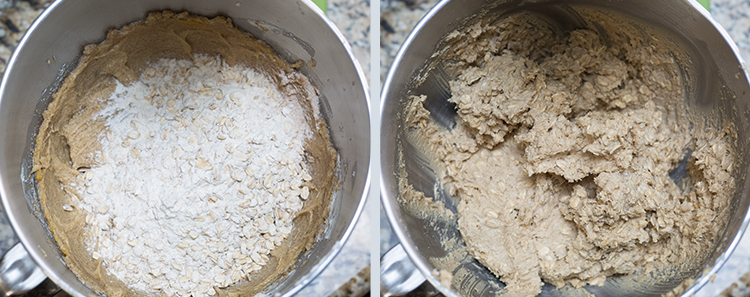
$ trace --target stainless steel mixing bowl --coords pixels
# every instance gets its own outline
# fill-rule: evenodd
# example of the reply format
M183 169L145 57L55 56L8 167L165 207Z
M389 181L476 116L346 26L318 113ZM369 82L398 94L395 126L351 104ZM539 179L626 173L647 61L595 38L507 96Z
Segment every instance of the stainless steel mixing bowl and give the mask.
M333 144L340 154L341 186L335 194L327 227L322 237L310 251L302 254L296 263L297 268L284 279L268 287L267 294L290 296L307 284L325 268L342 248L363 209L369 185L370 132L369 121L369 99L364 76L343 36L319 9L310 0L138 0L132 1L62 0L54 3L35 21L19 44L6 69L0 89L0 197L12 227L32 261L19 260L16 265L6 265L16 269L35 263L45 275L66 292L76 296L97 296L94 292L79 281L60 258L61 252L49 235L39 210L38 200L30 184L30 145L41 119L40 114L50 99L50 95L65 73L74 67L84 45L101 42L109 30L146 17L147 12L167 9L209 16L222 15L231 17L237 26L269 44L288 62L315 60L315 67L301 67L302 71L321 92L321 111L329 126ZM20 283L9 284L13 277L5 275L0 278L0 290L19 292L23 287ZM23 259L23 250L18 246L14 248L16 257Z
M432 112L432 118L449 126L454 122L455 110L447 101L450 94L447 83L451 76L442 70L440 56L432 56L440 47L442 38L472 18L500 16L524 10L540 16L563 31L584 27L596 28L596 23L588 21L578 13L582 7L624 15L640 24L659 28L669 34L684 52L693 70L687 97L688 103L702 109L719 111L723 121L733 122L737 127L741 165L737 177L739 187L731 202L731 218L724 232L723 238L706 263L699 263L705 268L682 272L670 277L654 277L653 283L627 282L631 276L613 276L601 287L587 287L588 291L599 296L658 296L668 292L687 279L695 277L695 282L682 294L688 296L696 292L724 263L738 243L750 220L748 209L750 203L748 179L750 156L750 85L738 50L727 34L695 0L654 1L650 0L475 0L455 1L445 0L440 2L420 21L401 47L386 78L382 93L380 153L381 157L381 183L383 207L406 254L429 282L444 294L450 296L494 296L502 294L504 284L472 257L463 258L458 266L449 270L454 277L450 285L443 286L433 273L446 267L436 261L453 251L440 244L453 237L462 242L456 221L434 221L415 214L399 203L397 172L399 164L398 151L403 148L404 162L411 185L455 211L456 200L441 188L430 165L404 135L400 115L409 94L426 94L428 99L424 106ZM556 289L550 285L544 285L541 296L584 296L584 291L570 288ZM384 273L409 270L386 256L388 266L382 268L396 267ZM407 279L383 274L381 280Z

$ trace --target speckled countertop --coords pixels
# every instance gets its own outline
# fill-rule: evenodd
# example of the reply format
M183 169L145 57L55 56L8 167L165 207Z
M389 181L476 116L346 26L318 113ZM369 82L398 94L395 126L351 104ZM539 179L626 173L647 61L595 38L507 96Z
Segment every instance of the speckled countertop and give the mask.
M350 296L362 296L369 292L370 230L370 218L366 207L355 227L354 231L340 253L324 271L306 287L296 296L335 296L339 297ZM360 61L365 74L369 74L369 18L370 10L369 1L357 0L328 0L328 16L333 21L348 40L356 57ZM33 21L45 7L54 1L48 0L0 0L0 75L3 71L16 45ZM4 253L16 242L15 235L10 227L4 214L0 212L0 253ZM378 202L370 200L369 204ZM64 296L68 294L57 294Z
M382 0L381 5L381 40L381 81L384 81L389 67L405 37L427 11L439 1L436 0ZM746 234L730 258L717 274L713 281L702 288L695 296L700 297L718 296L745 297L750 297L750 235ZM728 32L738 46L745 60L750 62L750 0L711 0L711 13L714 17ZM381 255L399 241L393 236L387 221L381 209Z

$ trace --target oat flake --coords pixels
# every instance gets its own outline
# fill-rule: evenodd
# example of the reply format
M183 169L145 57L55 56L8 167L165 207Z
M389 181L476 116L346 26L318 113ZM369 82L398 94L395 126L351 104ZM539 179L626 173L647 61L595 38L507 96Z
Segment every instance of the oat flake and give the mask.
M127 86L118 83L106 106L99 114L108 129L101 137L101 152L97 155L98 165L81 173L77 188L81 200L75 206L87 211L88 250L95 259L101 259L108 273L116 277L132 288L151 294L160 293L171 296L203 296L216 294L213 288L227 286L259 270L268 260L269 253L292 231L291 221L309 192L306 183L311 178L303 161L304 141L312 136L299 103L285 98L271 81L253 70L236 66L231 67L215 57L198 56L195 61L164 59L145 70L139 81Z

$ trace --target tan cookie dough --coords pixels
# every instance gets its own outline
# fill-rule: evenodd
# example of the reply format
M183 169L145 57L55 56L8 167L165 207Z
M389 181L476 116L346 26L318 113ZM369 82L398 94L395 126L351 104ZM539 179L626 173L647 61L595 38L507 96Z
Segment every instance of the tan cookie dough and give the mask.
M728 204L735 187L732 171L736 156L732 126L715 127L702 118L694 122L685 103L685 91L677 63L668 50L646 42L631 27L617 25L618 32L610 31L607 40L595 31L582 29L560 34L543 25L532 15L518 14L493 23L476 24L449 38L459 38L454 64L461 66L458 78L450 82L451 102L455 103L458 115L456 127L449 130L437 125L424 107L425 96L412 96L404 116L410 135L435 161L441 181L458 200L459 228L471 254L504 282L512 295L531 296L539 294L543 281L559 286L601 285L608 276L658 268L700 262L716 245L727 220ZM684 191L668 176L689 153L686 164L689 174Z
M70 185L80 173L79 169L96 166L94 157L105 129L102 119L92 117L100 110L115 87L115 79L126 85L135 81L149 64L163 58L190 59L197 54L219 55L230 65L241 64L255 69L266 75L277 84L283 93L299 100L308 112L306 120L316 134L305 146L308 166L313 174L310 196L294 220L294 229L279 248L274 249L269 263L249 279L226 288L215 288L219 296L251 296L289 272L301 252L310 248L322 230L329 211L330 201L336 182L337 153L331 145L326 124L311 115L318 110L305 99L316 91L306 79L288 80L284 74L294 70L288 63L275 54L269 46L233 26L231 20L223 17L207 18L166 11L151 14L144 20L109 32L105 41L100 44L86 46L77 68L67 77L43 115L44 121L39 129L34 155L35 170L44 215L67 264L83 282L97 292L112 296L140 296L145 294L130 290L120 281L107 274L100 260L94 260L85 248L84 239L85 211L76 208L72 211L63 211L63 205L73 204L77 192Z

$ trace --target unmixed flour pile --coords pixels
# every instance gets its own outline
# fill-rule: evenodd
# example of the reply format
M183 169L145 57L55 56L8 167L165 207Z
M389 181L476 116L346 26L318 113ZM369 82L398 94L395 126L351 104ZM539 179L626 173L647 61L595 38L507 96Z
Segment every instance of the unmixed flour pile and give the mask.
M685 90L676 59L654 39L647 43L632 26L612 23L612 19L600 18L609 36L585 29L559 34L533 15L520 13L496 22L476 23L448 37L452 44L452 66L460 70L456 79L450 82L451 102L456 104L457 126L445 128L435 123L424 106L426 96L411 96L404 114L409 137L431 156L442 182L453 196L458 198L458 227L471 255L503 281L512 295L531 296L539 294L543 281L559 286L601 285L608 276L700 263L717 244L727 220L728 204L735 188L733 173L736 160L733 126L717 126L701 114L694 122L685 103ZM686 186L682 190L670 176L682 161L690 175L679 182ZM403 197L422 197L402 186Z
M68 264L84 283L110 296L211 296L226 290L242 295L253 295L287 272L301 251L310 247L323 226L334 181L336 153L331 147L326 127L317 110L318 96L306 78L277 56L268 47L233 27L226 18L213 19L163 12L150 15L148 19L109 34L104 44L87 47L77 69L68 77L44 115L37 142L35 164L45 215ZM153 49L153 57L123 55L136 53L142 55ZM211 43L219 50L199 49ZM134 49L148 40L147 48ZM295 224L297 218L303 218L301 227ZM183 47L193 41L193 49Z
M311 179L304 162L304 142L313 134L304 122L304 113L300 106L285 99L268 79L249 69L231 67L212 57L199 57L194 63L186 60L162 60L146 70L141 80L127 87L119 83L108 104L95 118L104 118L107 130L95 167L85 170L77 187L81 200L76 206L88 211L86 222L93 226L87 246L95 259L102 259L107 271L137 289L145 291L163 290L168 295L205 295L213 292L212 286L227 286L259 270L268 260L268 255L292 230L292 218L302 207L302 203L309 195L309 187L304 184Z

